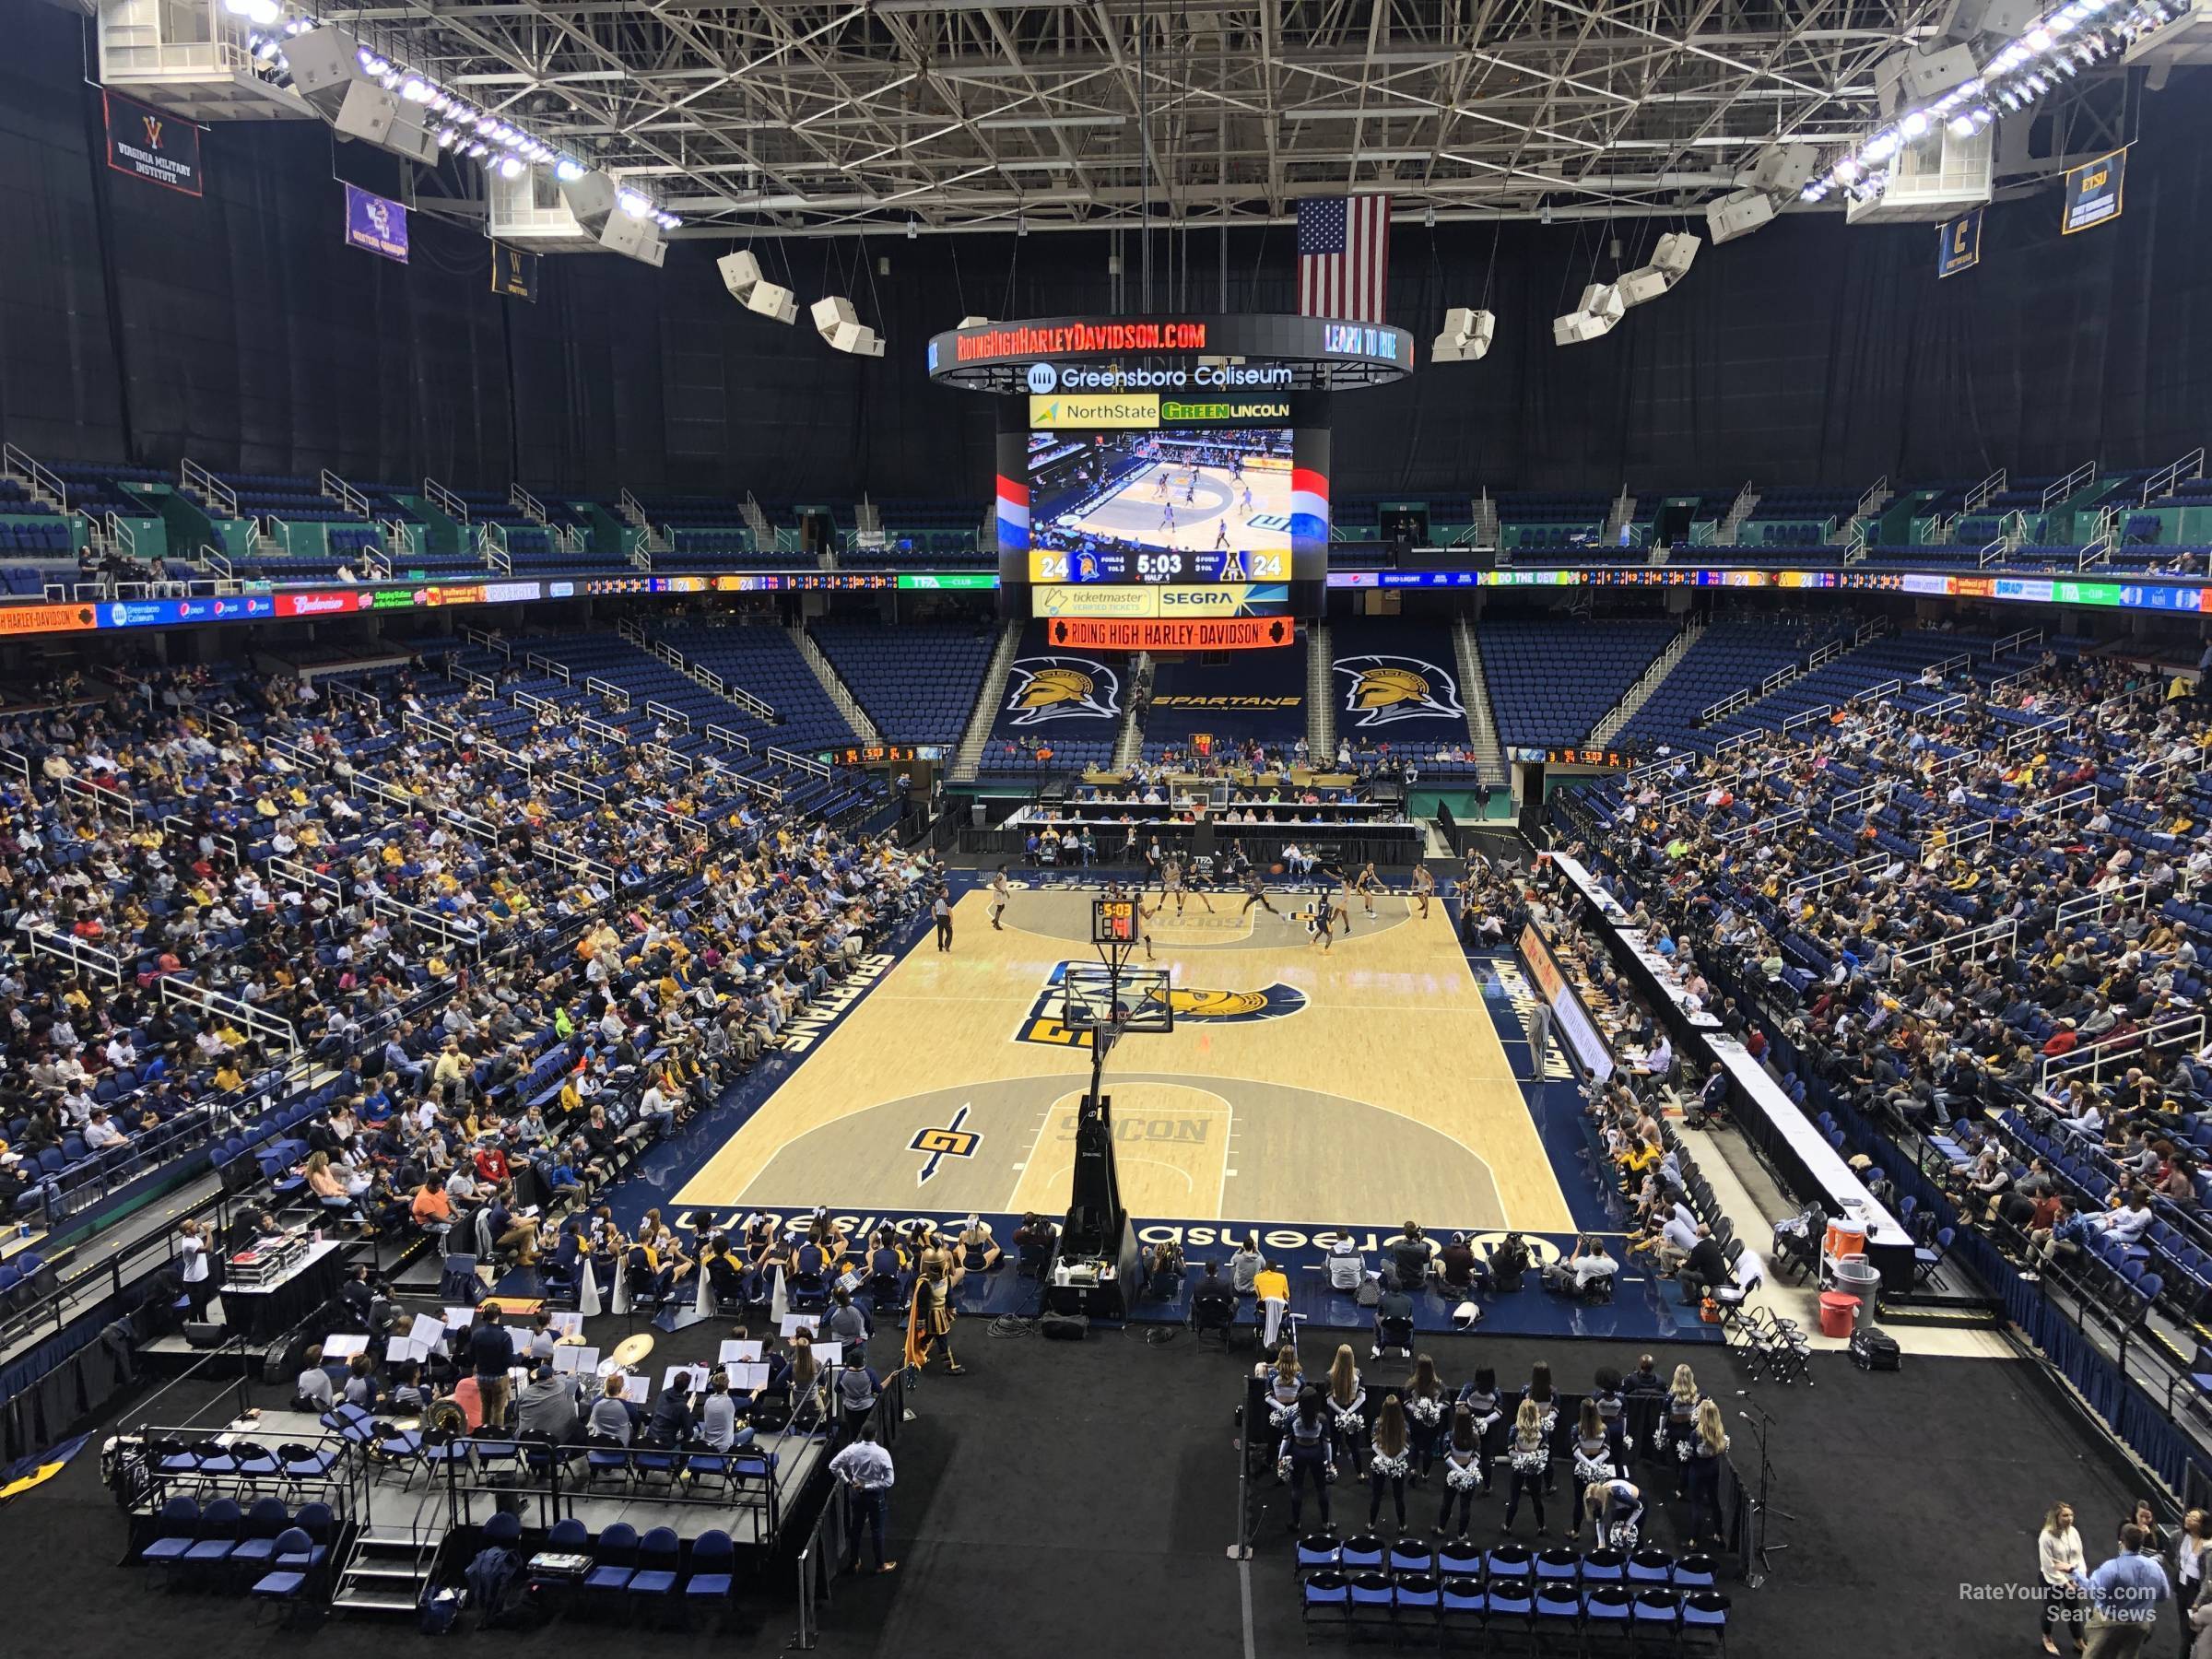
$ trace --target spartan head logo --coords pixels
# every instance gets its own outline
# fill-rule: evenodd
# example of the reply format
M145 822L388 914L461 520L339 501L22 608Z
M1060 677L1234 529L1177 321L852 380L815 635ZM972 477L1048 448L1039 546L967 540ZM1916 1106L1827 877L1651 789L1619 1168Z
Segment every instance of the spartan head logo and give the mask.
M1016 682L1006 708L1015 716L1010 724L1025 726L1064 719L1118 718L1118 676L1103 664L1088 659L1063 656L1021 658L1011 665Z
M1442 668L1420 659L1389 655L1366 655L1336 660L1335 672L1347 677L1345 712L1360 716L1355 724L1368 728L1409 719L1465 716L1453 676Z

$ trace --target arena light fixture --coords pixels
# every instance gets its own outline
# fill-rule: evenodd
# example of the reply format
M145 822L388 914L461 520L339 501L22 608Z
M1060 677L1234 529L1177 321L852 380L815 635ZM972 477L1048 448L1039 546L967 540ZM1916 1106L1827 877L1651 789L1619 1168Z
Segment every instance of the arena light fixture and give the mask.
M1994 124L2000 111L2018 114L2092 65L2171 21L2184 7L2185 0L2068 0L2029 19L2018 34L1981 57L1979 73L1950 84L1940 95L1894 112L1892 120L1839 155L1825 171L1805 183L1799 194L1807 202L1819 202L1838 191L1865 201L1887 190L1890 162L1900 148L1947 134L1954 139L1972 138Z

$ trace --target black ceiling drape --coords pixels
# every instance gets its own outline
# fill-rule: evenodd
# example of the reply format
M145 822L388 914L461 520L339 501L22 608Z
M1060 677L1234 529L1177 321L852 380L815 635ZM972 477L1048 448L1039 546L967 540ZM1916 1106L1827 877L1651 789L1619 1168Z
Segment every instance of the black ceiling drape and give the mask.
M786 329L745 312L720 288L716 241L678 241L661 272L609 256L549 256L535 306L489 293L487 243L467 227L414 215L414 263L403 267L341 243L339 177L397 194L397 164L305 122L228 123L205 136L206 198L186 198L105 170L80 16L30 0L0 0L0 429L35 455L275 472L334 469L356 478L755 491L767 500L982 497L991 472L994 410L927 382L922 344L967 312L1002 317L1109 311L1113 292L1104 233L755 244L806 304L825 292L848 292L890 343L879 362L831 353L806 323ZM1555 348L1549 322L1593 276L1612 276L1611 236L1635 264L1659 224L1398 227L1391 313L1426 346L1448 305L1488 302L1500 320L1490 357L1339 400L1333 485L1340 492L1768 486L2064 471L2081 462L2159 465L2205 441L2212 416L2212 71L2184 72L2147 98L2120 222L2062 239L2053 192L1991 207L1980 268L1939 283L1934 228L1849 229L1835 214L1791 215L1744 241L1704 250L1684 283L1592 346ZM1278 229L1231 239L1230 308L1294 310L1290 233ZM1202 229L1177 244L1155 233L1155 310L1216 308L1218 240ZM1128 241L1125 295L1135 305L1136 245Z

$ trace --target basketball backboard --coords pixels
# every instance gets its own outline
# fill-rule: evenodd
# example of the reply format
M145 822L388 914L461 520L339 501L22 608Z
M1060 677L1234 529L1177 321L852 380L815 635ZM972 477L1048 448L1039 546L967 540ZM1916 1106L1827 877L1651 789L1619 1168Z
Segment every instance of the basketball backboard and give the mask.
M1063 977L1064 1010L1062 1023L1072 1030L1093 1030L1123 1017L1122 1030L1126 1032L1162 1033L1172 1031L1173 1022L1170 976L1165 970L1124 966L1120 970L1117 987L1114 975L1103 965L1069 963Z

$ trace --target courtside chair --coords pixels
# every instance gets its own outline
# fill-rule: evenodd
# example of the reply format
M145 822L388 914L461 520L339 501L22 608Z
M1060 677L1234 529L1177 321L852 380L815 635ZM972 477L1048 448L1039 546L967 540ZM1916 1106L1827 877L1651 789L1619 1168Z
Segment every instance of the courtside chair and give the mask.
M714 1528L701 1535L691 1546L689 1571L682 1588L687 1618L694 1608L705 1607L719 1620L728 1606L733 1591L735 1559L734 1544L727 1532Z
M670 1605L679 1581L680 1539L673 1528L658 1525L645 1534L638 1547L639 1567L625 1588L626 1596L634 1604L659 1604L663 1608Z
M1581 1558L1574 1549L1554 1546L1536 1553L1534 1561L1535 1577L1539 1586L1559 1583L1573 1585L1578 1580L1581 1570Z
M1671 1583L1674 1567L1673 1558L1665 1552L1653 1548L1643 1548L1635 1552L1627 1563L1626 1579L1630 1587L1665 1586Z
M1381 1539L1371 1534L1362 1534L1345 1540L1340 1548L1339 1563L1347 1573L1382 1570L1386 1551Z
M165 1500L155 1517L155 1535L139 1552L139 1559L149 1568L159 1568L173 1574L197 1536L201 1511L195 1498L179 1493Z
M1436 1640L1441 1612L1441 1583L1437 1575L1430 1571L1411 1571L1397 1573L1394 1579L1394 1627L1400 1641L1418 1640L1426 1644Z
M1471 1646L1486 1623L1487 1605L1480 1580L1472 1576L1446 1577L1440 1588L1440 1606L1438 1618L1440 1638L1446 1646Z
M1581 1595L1571 1583L1547 1582L1538 1585L1534 1597L1533 1629L1534 1645L1537 1651L1577 1651L1581 1648L1583 1604Z
M1525 1579L1490 1579L1486 1594L1485 1626L1486 1639L1489 1652L1500 1652L1506 1643L1534 1646L1534 1599Z
M1585 1587L1602 1584L1621 1584L1625 1580L1628 1557L1625 1551L1610 1547L1591 1550L1582 1558L1582 1582Z
M182 1555L182 1564L185 1573L202 1584L219 1582L227 1571L229 1559L239 1540L244 1525L241 1507L233 1499L222 1498L210 1502L202 1513L197 1538Z
M1632 1598L1624 1584L1605 1582L1587 1588L1583 1599L1583 1638L1586 1650L1595 1648L1603 1641L1626 1648L1633 1645Z
M1348 1586L1347 1623L1355 1636L1392 1633L1395 1625L1394 1591L1390 1576L1379 1571L1367 1571L1352 1577Z
M1300 1593L1301 1618L1310 1641L1312 1628L1318 1623L1332 1629L1342 1628L1347 1618L1350 1598L1348 1583L1341 1571L1327 1570L1313 1573L1301 1582Z
M271 1571L259 1577L249 1589L249 1597L257 1606L274 1605L283 1608L286 1623L289 1621L301 1600L320 1552L304 1530L293 1526L276 1535Z
M1682 1601L1680 1640L1684 1649L1708 1645L1717 1653L1724 1653L1726 1630L1731 1603L1728 1597L1712 1590L1697 1590L1687 1594Z
M1441 1545L1438 1551L1438 1562L1441 1571L1448 1576L1478 1578L1484 1571L1484 1557L1481 1548L1464 1540Z
M636 1570L639 1541L636 1530L626 1523L617 1523L602 1532L594 1548L594 1564L583 1580L582 1588L589 1594L610 1595L625 1591Z
M1301 1537L1297 1544L1296 1569L1302 1574L1312 1571L1339 1569L1343 1565L1341 1545L1335 1538L1326 1534L1314 1534Z
M1424 1573L1433 1571L1435 1565L1435 1554L1427 1545L1402 1539L1391 1546L1388 1558L1388 1568L1394 1573Z
M1671 1581L1673 1587L1680 1591L1714 1588L1717 1581L1716 1564L1711 1555L1692 1554L1684 1557L1675 1564Z
M241 1536L229 1557L233 1571L257 1578L274 1559L276 1537L289 1526L290 1515L284 1503L275 1497L257 1498L246 1514Z
M1672 1646L1677 1641L1680 1627L1681 1597L1677 1592L1666 1587L1646 1587L1636 1590L1630 1611L1634 1642L1639 1650L1653 1644Z

